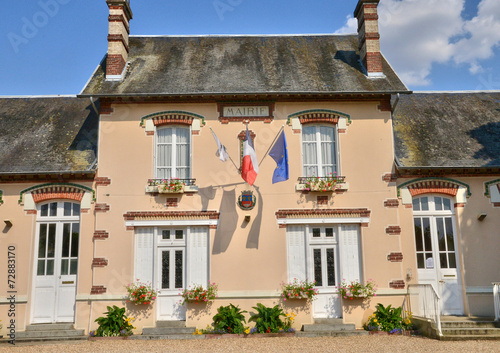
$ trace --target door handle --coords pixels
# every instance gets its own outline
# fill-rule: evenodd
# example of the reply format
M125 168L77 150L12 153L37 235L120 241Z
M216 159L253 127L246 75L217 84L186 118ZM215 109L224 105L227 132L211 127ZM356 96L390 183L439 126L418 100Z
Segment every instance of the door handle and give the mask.
M445 281L444 280L440 280L439 283L445 283Z

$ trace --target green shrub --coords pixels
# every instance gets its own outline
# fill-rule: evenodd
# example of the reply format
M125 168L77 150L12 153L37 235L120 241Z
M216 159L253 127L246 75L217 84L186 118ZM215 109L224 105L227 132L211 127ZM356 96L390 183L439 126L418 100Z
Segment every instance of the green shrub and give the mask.
M217 314L213 317L213 321L214 333L230 333L239 334L244 332L245 330L243 323L247 323L243 314L247 312L242 310L238 306L234 306L232 303L227 306L222 306L217 309Z
M383 331L393 333L397 333L403 330L410 330L414 328L414 326L411 321L411 313L406 313L408 317L404 318L402 316L402 307L393 308L390 304L386 307L379 303L376 307L376 311L370 317L366 324L365 322L364 328L369 331Z
M253 307L253 309L257 310L257 314L252 315L249 320L256 323L255 328L255 333L275 333L279 332L285 327L285 323L282 321L281 317L287 318L282 309L277 305L271 308L267 307L258 302L257 307Z
M107 306L108 311L105 313L106 317L100 317L95 320L99 325L99 328L94 332L90 332L91 336L103 337L114 336L129 336L133 334L132 330L136 328L129 322L134 318L128 318L125 314L125 308L120 308L114 305L113 307Z

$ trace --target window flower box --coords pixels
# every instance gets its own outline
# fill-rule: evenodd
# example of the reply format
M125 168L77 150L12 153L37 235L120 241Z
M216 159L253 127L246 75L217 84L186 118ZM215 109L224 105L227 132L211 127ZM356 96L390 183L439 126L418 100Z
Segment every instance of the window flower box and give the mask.
M365 285L357 281L352 281L348 283L344 281L342 283L338 288L341 298L345 300L363 299L367 299L377 295L375 294L377 286L372 280L368 280Z
M344 191L348 189L348 184L345 180L345 177L339 176L331 173L329 176L323 177L309 176L311 177L302 177L298 178L298 183L296 186L297 191L309 192L313 192L330 193L336 191Z
M318 291L315 287L316 282L299 281L295 278L292 282L286 283L282 283L281 286L282 292L281 296L284 301L295 299L295 300L299 300L303 299L308 300L314 300L316 295L317 295Z
M196 179L177 179L149 179L148 184L145 189L145 192L155 194L159 193L162 194L172 194L193 193L197 193L199 188L195 184Z

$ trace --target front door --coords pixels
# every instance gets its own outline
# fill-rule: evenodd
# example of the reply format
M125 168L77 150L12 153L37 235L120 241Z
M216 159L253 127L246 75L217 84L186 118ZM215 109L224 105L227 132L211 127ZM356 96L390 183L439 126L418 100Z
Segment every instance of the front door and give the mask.
M76 285L78 266L78 257L80 226L79 220L80 216L80 205L72 202L51 202L39 206L37 214L37 224L35 253L32 316L31 323L74 322L76 291Z
M464 311L463 304L462 289L457 250L458 246L456 236L454 217L454 208L451 200L440 196L424 196L413 200L416 253L419 280L419 284L432 284L441 298L441 315L463 315Z

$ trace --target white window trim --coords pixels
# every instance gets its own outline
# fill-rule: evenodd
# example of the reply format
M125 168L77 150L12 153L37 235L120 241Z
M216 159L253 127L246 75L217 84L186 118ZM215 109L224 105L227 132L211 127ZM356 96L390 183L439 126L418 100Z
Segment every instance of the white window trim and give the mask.
M125 226L144 227L159 227L182 226L209 226L218 225L218 220L214 219L207 219L205 220L139 220L137 221L133 220L125 222Z

